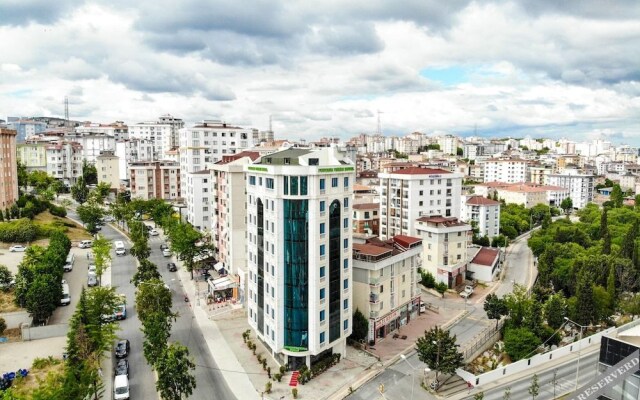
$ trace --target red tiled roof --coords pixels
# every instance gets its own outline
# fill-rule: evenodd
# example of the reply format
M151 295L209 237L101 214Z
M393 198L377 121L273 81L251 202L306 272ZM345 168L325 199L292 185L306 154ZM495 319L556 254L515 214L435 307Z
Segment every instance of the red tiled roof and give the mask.
M470 205L496 205L500 204L500 202L481 196L476 196L469 198L466 203Z
M392 172L392 174L421 175L446 174L451 174L451 172L446 170L440 169L428 168L412 167L403 169Z
M245 151L239 153L231 155L227 155L223 156L222 160L217 162L216 164L220 165L229 163L236 160L240 159L244 157L248 157L253 161L260 157L260 156L259 152Z
M363 203L359 204L354 204L353 207L355 209L360 210L379 209L380 205L379 203Z
M353 244L353 250L360 253L373 256L377 256L392 252L394 249L379 246L371 244Z
M356 191L369 191L373 189L369 186L358 184L354 184L353 190Z
M405 235L397 235L393 237L393 240L403 247L403 248L407 248L413 244L417 243L422 241L422 239L409 236Z
M500 250L486 247L482 247L470 263L488 266L492 266L499 254L499 251Z

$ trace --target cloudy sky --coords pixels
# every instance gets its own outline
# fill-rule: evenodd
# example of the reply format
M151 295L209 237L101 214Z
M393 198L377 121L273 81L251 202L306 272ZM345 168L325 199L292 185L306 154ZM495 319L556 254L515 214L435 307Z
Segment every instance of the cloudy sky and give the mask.
M205 119L216 119L265 130L271 114L276 135L293 139L332 136L347 138L362 132L375 133L379 115L384 135L401 135L415 131L467 135L527 137L607 138L615 142L640 145L640 0L521 1L407 0L403 1L201 0L0 0L0 116L64 116L64 96L69 98L71 119L108 123L119 119L131 124L169 113L190 123Z

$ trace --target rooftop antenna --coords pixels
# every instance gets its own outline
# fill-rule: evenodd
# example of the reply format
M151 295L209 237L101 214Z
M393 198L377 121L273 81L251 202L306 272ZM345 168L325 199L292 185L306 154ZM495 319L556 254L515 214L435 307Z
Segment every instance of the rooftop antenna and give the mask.
M272 115L269 115L269 130L270 132L274 131L272 129Z
M69 125L69 105L68 98L66 95L64 100L65 112L65 127L68 127Z
M381 129L380 114L384 113L382 111L378 110L377 113L377 134L379 135L383 134L381 133Z

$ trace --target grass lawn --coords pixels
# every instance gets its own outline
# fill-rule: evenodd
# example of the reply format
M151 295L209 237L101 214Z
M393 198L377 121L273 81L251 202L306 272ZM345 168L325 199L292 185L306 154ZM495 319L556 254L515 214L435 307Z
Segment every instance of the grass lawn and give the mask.
M66 234L71 241L78 241L92 239L92 236L81 226L77 224L71 220L67 218L62 218L54 216L48 211L39 214L34 218L34 222L44 224L50 223L55 221L59 221L63 223L67 228Z
M13 290L7 291L9 292L0 291L0 312L10 312L21 311L22 309L14 304L14 294Z
M22 396L27 396L31 394L35 388L39 387L39 381L44 381L49 373L58 374L62 374L64 371L64 362L60 359L50 357L45 359L38 359L34 361L34 365L29 369L29 373L25 378L21 378L14 380L12 387L13 392L17 395Z

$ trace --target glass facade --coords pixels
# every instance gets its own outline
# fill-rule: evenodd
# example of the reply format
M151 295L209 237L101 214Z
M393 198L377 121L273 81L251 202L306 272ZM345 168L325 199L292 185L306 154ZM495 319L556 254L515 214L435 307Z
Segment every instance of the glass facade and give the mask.
M257 227L258 234L257 235L257 251L258 255L257 272L257 284L258 298L257 304L258 308L257 312L258 326L259 333L264 333L264 206L262 200L258 198L257 203L257 212L258 216Z
M309 256L308 251L309 242L308 231L308 200L283 200L284 212L284 241L283 245L284 261L284 292L283 296L284 310L284 346L290 350L308 350L308 297L309 292L308 273Z
M339 339L341 333L340 318L341 308L341 287L340 285L342 252L341 241L341 208L339 200L334 200L331 204L329 210L329 290L329 342Z

